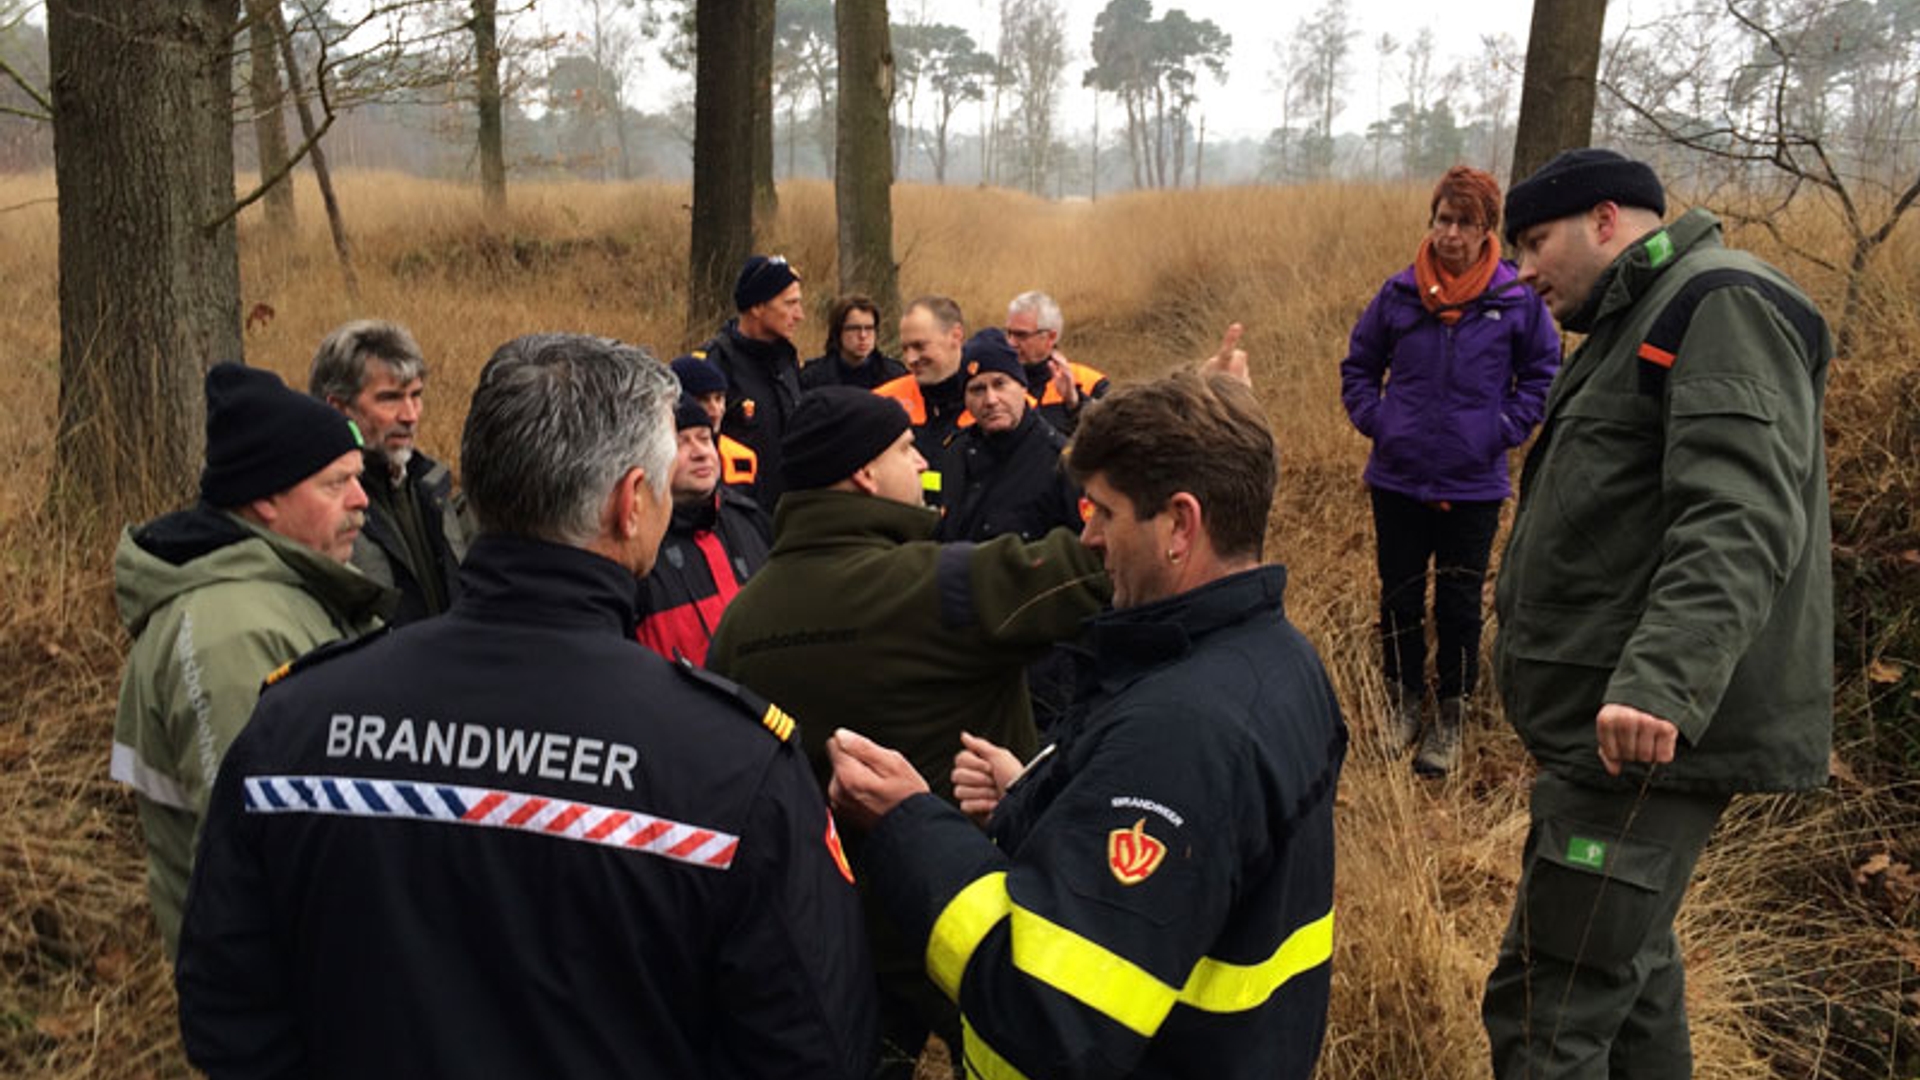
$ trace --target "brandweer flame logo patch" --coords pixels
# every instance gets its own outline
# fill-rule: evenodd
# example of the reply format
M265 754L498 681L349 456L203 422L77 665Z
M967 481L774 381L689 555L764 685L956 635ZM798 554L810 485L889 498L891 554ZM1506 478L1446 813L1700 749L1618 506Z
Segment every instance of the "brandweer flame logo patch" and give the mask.
M1109 833L1108 852L1109 869L1121 884L1131 886L1141 882L1154 873L1163 860L1167 849L1163 842L1144 832L1144 816L1129 829L1115 829Z

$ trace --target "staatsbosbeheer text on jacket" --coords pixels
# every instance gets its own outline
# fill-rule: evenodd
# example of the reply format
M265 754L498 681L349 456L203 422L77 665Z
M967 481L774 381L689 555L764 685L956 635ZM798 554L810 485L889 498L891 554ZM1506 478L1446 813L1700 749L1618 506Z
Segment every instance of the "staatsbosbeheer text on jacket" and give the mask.
M187 1055L211 1076L568 1076L864 1078L872 1061L874 992L855 891L822 796L795 744L792 719L700 670L670 665L634 641L636 581L624 566L578 548L483 534L463 565L463 595L449 613L311 661L268 689L219 774L190 894L176 975Z
M1518 281L1513 265L1499 262L1486 291L1466 304L1459 320L1450 327L1422 305L1412 266L1389 278L1355 324L1341 369L1343 402L1354 426L1374 443L1364 475L1367 485L1422 501L1500 501L1512 495L1506 452L1524 443L1538 423L1561 353L1559 334L1541 298Z
M929 974L960 1007L967 1074L992 1080L1118 1077L1306 1080L1323 1040L1330 987L1334 867L1333 803L1347 738L1333 690L1315 651L1283 615L1284 569L1269 566L1241 573L1168 599L1095 617L1076 645L1086 650L1081 696L1054 746L1009 788L984 834L954 807L931 795L914 796L881 819L865 845L870 882L909 939L923 944Z

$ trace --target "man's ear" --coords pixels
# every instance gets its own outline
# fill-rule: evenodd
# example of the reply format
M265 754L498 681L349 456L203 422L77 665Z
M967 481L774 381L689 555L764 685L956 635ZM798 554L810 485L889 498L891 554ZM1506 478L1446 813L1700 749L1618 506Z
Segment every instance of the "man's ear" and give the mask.
M278 507L273 497L269 496L251 501L245 505L243 516L249 516L262 525L270 528L277 522L278 514Z
M849 476L849 480L859 492L869 495L878 495L878 484L871 463L861 467Z
M1615 202L1607 201L1595 205L1590 212L1595 239L1601 244L1610 243L1619 227L1621 208Z
M603 518L603 527L612 538L621 541L629 540L638 535L644 508L642 489L646 483L645 470L635 465L621 475L609 495Z
M1188 492L1180 491L1175 493L1169 501L1166 512L1170 521L1171 533L1169 540L1170 551L1180 559L1184 559L1201 546L1204 517L1203 508L1197 497Z

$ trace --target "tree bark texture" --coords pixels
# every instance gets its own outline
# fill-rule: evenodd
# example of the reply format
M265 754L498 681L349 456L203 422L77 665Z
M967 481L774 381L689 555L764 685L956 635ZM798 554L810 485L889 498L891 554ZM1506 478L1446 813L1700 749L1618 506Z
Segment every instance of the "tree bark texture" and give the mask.
M238 0L52 0L47 6L59 223L60 390L56 453L48 507L60 520L107 527L181 504L195 488L204 448L203 372L214 362L242 359L234 184L231 37L237 24Z
M289 145L286 131L280 59L269 6L278 0L247 0L249 92L261 179L287 172ZM278 242L292 241L297 225L294 185L289 174L270 187L264 197L268 234Z
M1523 75L1523 85L1510 184L1523 180L1561 151L1588 146L1591 139L1597 91L1597 75L1607 0L1535 0Z
M497 0L472 0L472 27L475 41L479 171L484 204L490 214L505 210L506 204L506 172L504 156L502 95L499 76L500 53L497 36Z
M746 56L751 77L751 134L752 226L755 237L766 236L779 205L774 179L774 114L772 102L772 58L776 27L776 0L746 0L750 20Z
M890 121L894 71L886 0L838 0L835 15L839 67L835 189L840 293L862 292L874 298L885 312L899 312L897 269L893 258L891 197L892 161Z
M754 14L747 3L706 3L695 4L695 121L693 199L690 244L688 336L701 341L731 311L732 282L753 247L753 199L752 164L754 83L750 64L742 62L740 44L751 36Z

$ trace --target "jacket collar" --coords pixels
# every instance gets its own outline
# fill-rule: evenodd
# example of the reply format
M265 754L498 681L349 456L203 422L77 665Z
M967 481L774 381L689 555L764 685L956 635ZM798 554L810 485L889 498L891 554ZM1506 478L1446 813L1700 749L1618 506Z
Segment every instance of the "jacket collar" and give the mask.
M1156 602L1108 612L1090 619L1077 645L1090 655L1090 666L1084 669L1100 689L1111 692L1150 670L1189 655L1199 641L1213 633L1267 612L1284 617L1285 567L1273 565L1240 572L1198 588Z
M1612 316L1633 306L1651 287L1656 280L1683 255L1696 247L1719 247L1721 227L1719 220L1707 210L1695 209L1684 214L1671 225L1651 232L1627 248L1603 272L1583 306L1562 322L1563 329L1586 334L1595 326Z
M699 531L712 531L717 523L721 493L726 485L722 483L716 483L715 490L707 497L691 504L675 504L671 521L671 531L678 533L691 533Z
M938 521L937 513L924 507L901 504L885 498L858 493L819 489L786 492L780 499L775 513L773 558L794 551L838 545L892 545L931 540Z
M558 626L590 627L631 637L637 624L641 584L628 569L598 554L570 546L518 536L487 534L476 540L460 570L462 591L452 610L454 614Z
M797 365L798 355L791 342L785 339L777 339L773 341L763 341L751 338L740 332L737 318L728 320L724 328L730 346L737 354L774 367L784 360Z

